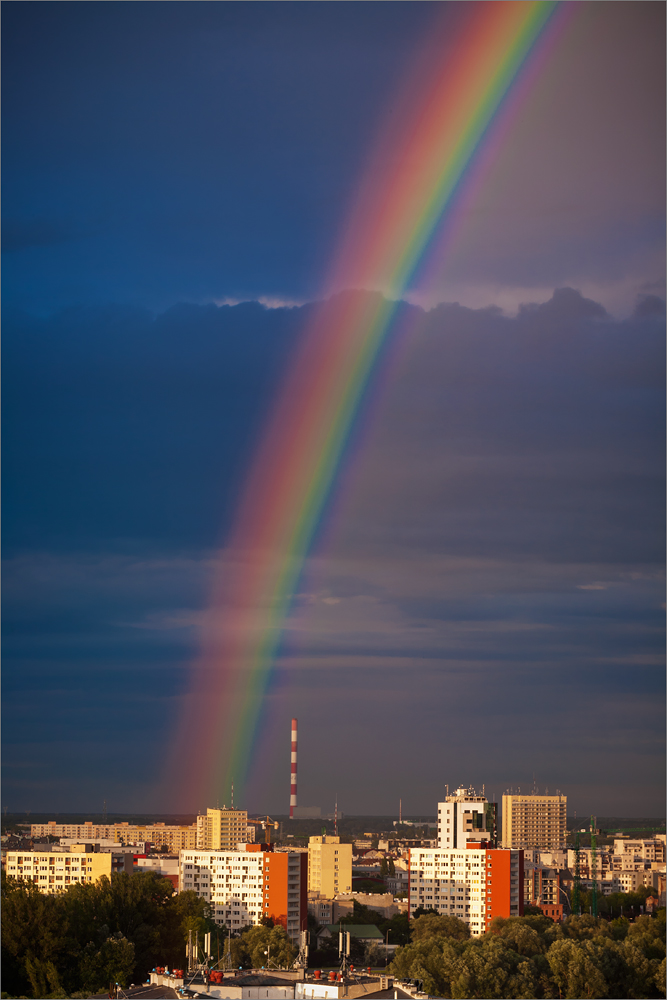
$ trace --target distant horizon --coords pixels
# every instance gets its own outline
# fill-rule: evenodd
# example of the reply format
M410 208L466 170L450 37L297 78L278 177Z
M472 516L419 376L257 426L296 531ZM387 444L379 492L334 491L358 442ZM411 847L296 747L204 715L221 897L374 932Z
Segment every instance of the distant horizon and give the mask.
M21 822L23 826L32 823L43 823L62 818L84 816L92 823L103 826L102 814L88 813L81 811L69 813L50 813L31 810L27 815L31 818ZM122 816L130 819L139 818L178 819L196 818L200 813L139 813L121 812L115 813L107 812L107 824ZM614 815L610 816L594 816L598 824L605 820L619 820L625 822L651 821L665 824L667 820L662 816L637 816ZM273 812L270 817L281 822L304 823L333 822L333 816L328 813L320 817L296 818L290 820L289 813L283 814ZM389 820L398 822L398 818L392 814L362 814L338 813L338 821L371 819L375 821L380 820ZM416 814L403 816L403 820L412 823L437 823L437 815ZM2 818L5 823L16 817L26 816L26 812L8 812ZM571 821L591 819L585 813L580 816L567 813L567 821ZM260 811L256 812L248 811L248 816L261 818L264 814ZM51 819L47 820L40 818L48 815Z

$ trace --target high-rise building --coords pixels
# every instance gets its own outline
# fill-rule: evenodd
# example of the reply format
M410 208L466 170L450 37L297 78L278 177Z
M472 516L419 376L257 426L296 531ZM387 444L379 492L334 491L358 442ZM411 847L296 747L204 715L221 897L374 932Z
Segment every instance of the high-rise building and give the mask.
M508 794L502 795L502 847L512 850L538 848L549 850L565 848L567 831L566 816L567 797L559 793L554 795L524 794Z
M338 836L318 836L309 838L308 857L308 891L332 898L339 892L350 892L352 887L352 845L341 843Z
M410 850L410 868L409 913L412 918L418 909L433 910L442 915L456 916L469 925L471 936L478 936L485 932L494 916L519 916L523 914L523 855L521 851L496 849L485 840L469 841L457 849L437 849L419 848Z
M448 795L444 801L438 803L438 846L442 849L464 848L468 841L488 840L497 846L496 827L496 804L488 802L486 797L477 793L475 789L459 787L454 794Z
M197 820L197 833L196 844L198 849L213 851L218 850L236 850L239 843L247 843L247 811L224 807L220 808L208 808L206 815L198 815Z
M218 925L229 927L232 932L250 924L258 925L265 916L284 927L292 942L298 946L300 932L307 928L307 856L305 852L274 852L259 844L246 844L244 850L224 851L181 851L179 858L179 891L191 890L209 903L213 917Z

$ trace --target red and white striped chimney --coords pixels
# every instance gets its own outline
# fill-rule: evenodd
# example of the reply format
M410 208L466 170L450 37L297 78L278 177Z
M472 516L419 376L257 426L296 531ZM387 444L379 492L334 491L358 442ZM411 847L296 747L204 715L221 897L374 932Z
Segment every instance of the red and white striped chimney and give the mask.
M291 727L291 781L290 804L290 818L293 818L294 810L297 803L297 719L293 717Z

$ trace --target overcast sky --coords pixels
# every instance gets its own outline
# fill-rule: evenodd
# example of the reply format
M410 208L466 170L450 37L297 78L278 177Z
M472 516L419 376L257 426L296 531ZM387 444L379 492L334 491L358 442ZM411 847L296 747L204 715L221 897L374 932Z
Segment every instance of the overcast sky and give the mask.
M164 764L187 697L212 575L222 558L249 460L300 335L328 287L328 269L375 138L429 36L434 15L456 21L462 5L407 3L36 3L3 4L3 384L4 504L3 806L26 810L186 811L215 804L165 792ZM402 308L287 626L244 804L252 810L288 811L289 719L300 718L299 802L351 813L395 813L433 814L446 785L473 784L499 796L508 786L565 791L571 813L664 816L664 5L655 3L582 3L490 161L484 179L428 287L416 279Z

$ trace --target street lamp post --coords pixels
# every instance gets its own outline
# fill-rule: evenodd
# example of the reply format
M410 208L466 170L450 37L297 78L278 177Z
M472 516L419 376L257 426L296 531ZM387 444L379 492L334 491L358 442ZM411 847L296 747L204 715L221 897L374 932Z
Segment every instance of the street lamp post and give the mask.
M387 930L385 945L385 968L387 967L388 963L388 938L389 940L390 929Z

